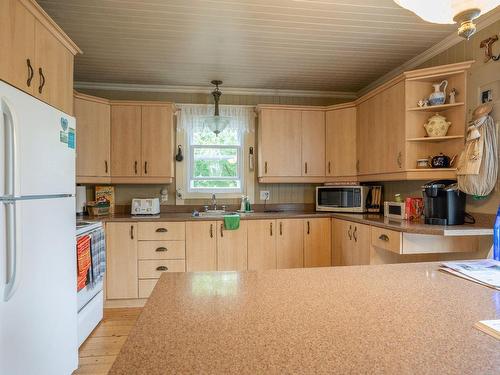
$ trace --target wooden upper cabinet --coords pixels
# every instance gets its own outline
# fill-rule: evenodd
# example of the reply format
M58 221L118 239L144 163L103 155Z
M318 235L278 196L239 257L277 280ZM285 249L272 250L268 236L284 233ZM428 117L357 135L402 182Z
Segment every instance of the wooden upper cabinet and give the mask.
M324 111L302 111L301 123L302 139L302 176L324 176L325 170L325 115Z
M258 270L277 269L276 243L276 220L249 220L247 226L248 224L248 270Z
M110 105L107 101L97 98L85 95L77 94L74 99L74 110L77 123L76 132L77 136L76 153L76 175L79 182L100 182L99 178L110 178L110 172ZM107 182L103 179L102 182Z
M382 126L381 133L381 150L382 162L381 171L385 173L400 172L405 169L404 157L405 143L405 82L402 81L383 91L382 95L381 104L383 109L381 122Z
M142 142L141 140L142 148L141 156L142 162L141 169L143 177L173 177L173 162L174 158L173 153L173 113L171 105L167 106L142 106Z
M112 176L123 177L130 177L141 176L141 116L141 105L113 105L111 107L111 172Z
M277 267L278 269L291 268L300 268L304 266L304 255L303 232L303 219L281 219L276 221L277 225L276 232L276 239Z
M326 112L326 168L325 172L327 177L349 177L356 176L357 172L356 167L357 158L356 151L356 108L352 106L353 107L330 110Z
M301 140L302 135L301 124L301 111L295 110L263 109L260 114L259 123L258 136L260 141L258 150L259 154L259 177L274 176L272 177L281 176L286 177L302 175Z
M201 221L199 222L186 222L186 268L187 272L207 271L217 271L217 240L216 236L217 226L217 221Z
M328 218L314 218L304 220L303 226L304 238L304 267L327 267L332 265L331 248L331 220Z
M30 12L17 0L2 0L0 3L0 49L2 53L0 60L0 78L29 93L34 94L35 81L34 77L35 59L35 16Z
M217 222L217 271L245 271L248 267L247 234L247 227L248 221L241 220L240 223L240 227L236 230L224 230L224 222Z

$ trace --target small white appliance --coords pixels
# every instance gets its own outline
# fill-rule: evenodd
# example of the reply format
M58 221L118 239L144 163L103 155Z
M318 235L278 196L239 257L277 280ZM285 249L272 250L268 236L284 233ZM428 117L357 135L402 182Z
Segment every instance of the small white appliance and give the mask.
M384 216L391 219L403 220L406 218L405 207L405 203L403 202L393 202L385 201L384 204Z
M370 211L373 212L380 210L379 195L380 187L376 186L346 185L346 186L333 185L317 186L316 189L316 211L343 212L362 213Z
M148 199L132 199L131 212L132 215L156 215L160 214L160 203L159 198L152 198Z
M105 236L103 226L101 222L96 222L78 221L76 227L76 238L78 244L78 239L84 236L90 236L90 242L92 262L91 269L89 271L89 279L91 272L96 272L92 268L96 266L100 268L98 277L90 281L84 288L77 292L78 330L78 344L80 347L86 339L103 318L103 312L104 304L103 291L105 264Z
M76 271L75 228L75 119L0 80L0 374L70 374L78 367Z
M76 187L76 214L78 215L82 215L85 213L86 203L87 198L86 197L86 186L82 186L80 185Z

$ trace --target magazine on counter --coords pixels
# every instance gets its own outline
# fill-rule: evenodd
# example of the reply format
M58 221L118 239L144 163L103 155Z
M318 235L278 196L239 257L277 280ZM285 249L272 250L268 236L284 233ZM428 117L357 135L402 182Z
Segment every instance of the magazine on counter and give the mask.
M485 260L469 261L463 261L445 262L441 264L440 270L450 273L455 275L478 283L495 289L500 290L500 262L492 259L483 259Z

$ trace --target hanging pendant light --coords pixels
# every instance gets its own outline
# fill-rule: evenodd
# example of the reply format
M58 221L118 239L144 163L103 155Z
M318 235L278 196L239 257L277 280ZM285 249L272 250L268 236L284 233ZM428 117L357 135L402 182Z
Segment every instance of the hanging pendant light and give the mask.
M394 0L394 2L402 7L411 11L424 20L432 23L445 24L459 23L458 35L468 40L476 31L476 26L473 21L477 17L490 11L500 5L500 0L409 0Z
M211 83L216 86L212 94L215 103L214 116L207 116L203 118L203 125L209 128L217 137L229 124L231 118L226 116L219 116L219 101L222 94L219 87L223 82L219 80L212 80Z

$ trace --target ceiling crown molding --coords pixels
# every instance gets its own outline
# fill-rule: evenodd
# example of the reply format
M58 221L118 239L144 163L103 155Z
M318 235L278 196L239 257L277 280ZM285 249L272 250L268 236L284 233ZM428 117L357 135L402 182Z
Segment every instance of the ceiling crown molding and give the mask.
M212 88L208 86L190 86L158 85L129 84L111 83L82 82L77 81L73 86L77 89L111 90L116 91L133 91L156 92L186 93L193 94L209 94ZM302 97L340 98L347 99L355 99L357 96L355 92L331 91L295 90L265 89L255 89L239 88L223 87L222 89L224 94L229 95L269 96Z
M444 39L420 54L382 76L357 92L358 97L362 96L383 83L406 71L414 69L440 53L465 40L454 32ZM480 17L479 18L476 23L477 32L487 27L500 19L500 6Z

